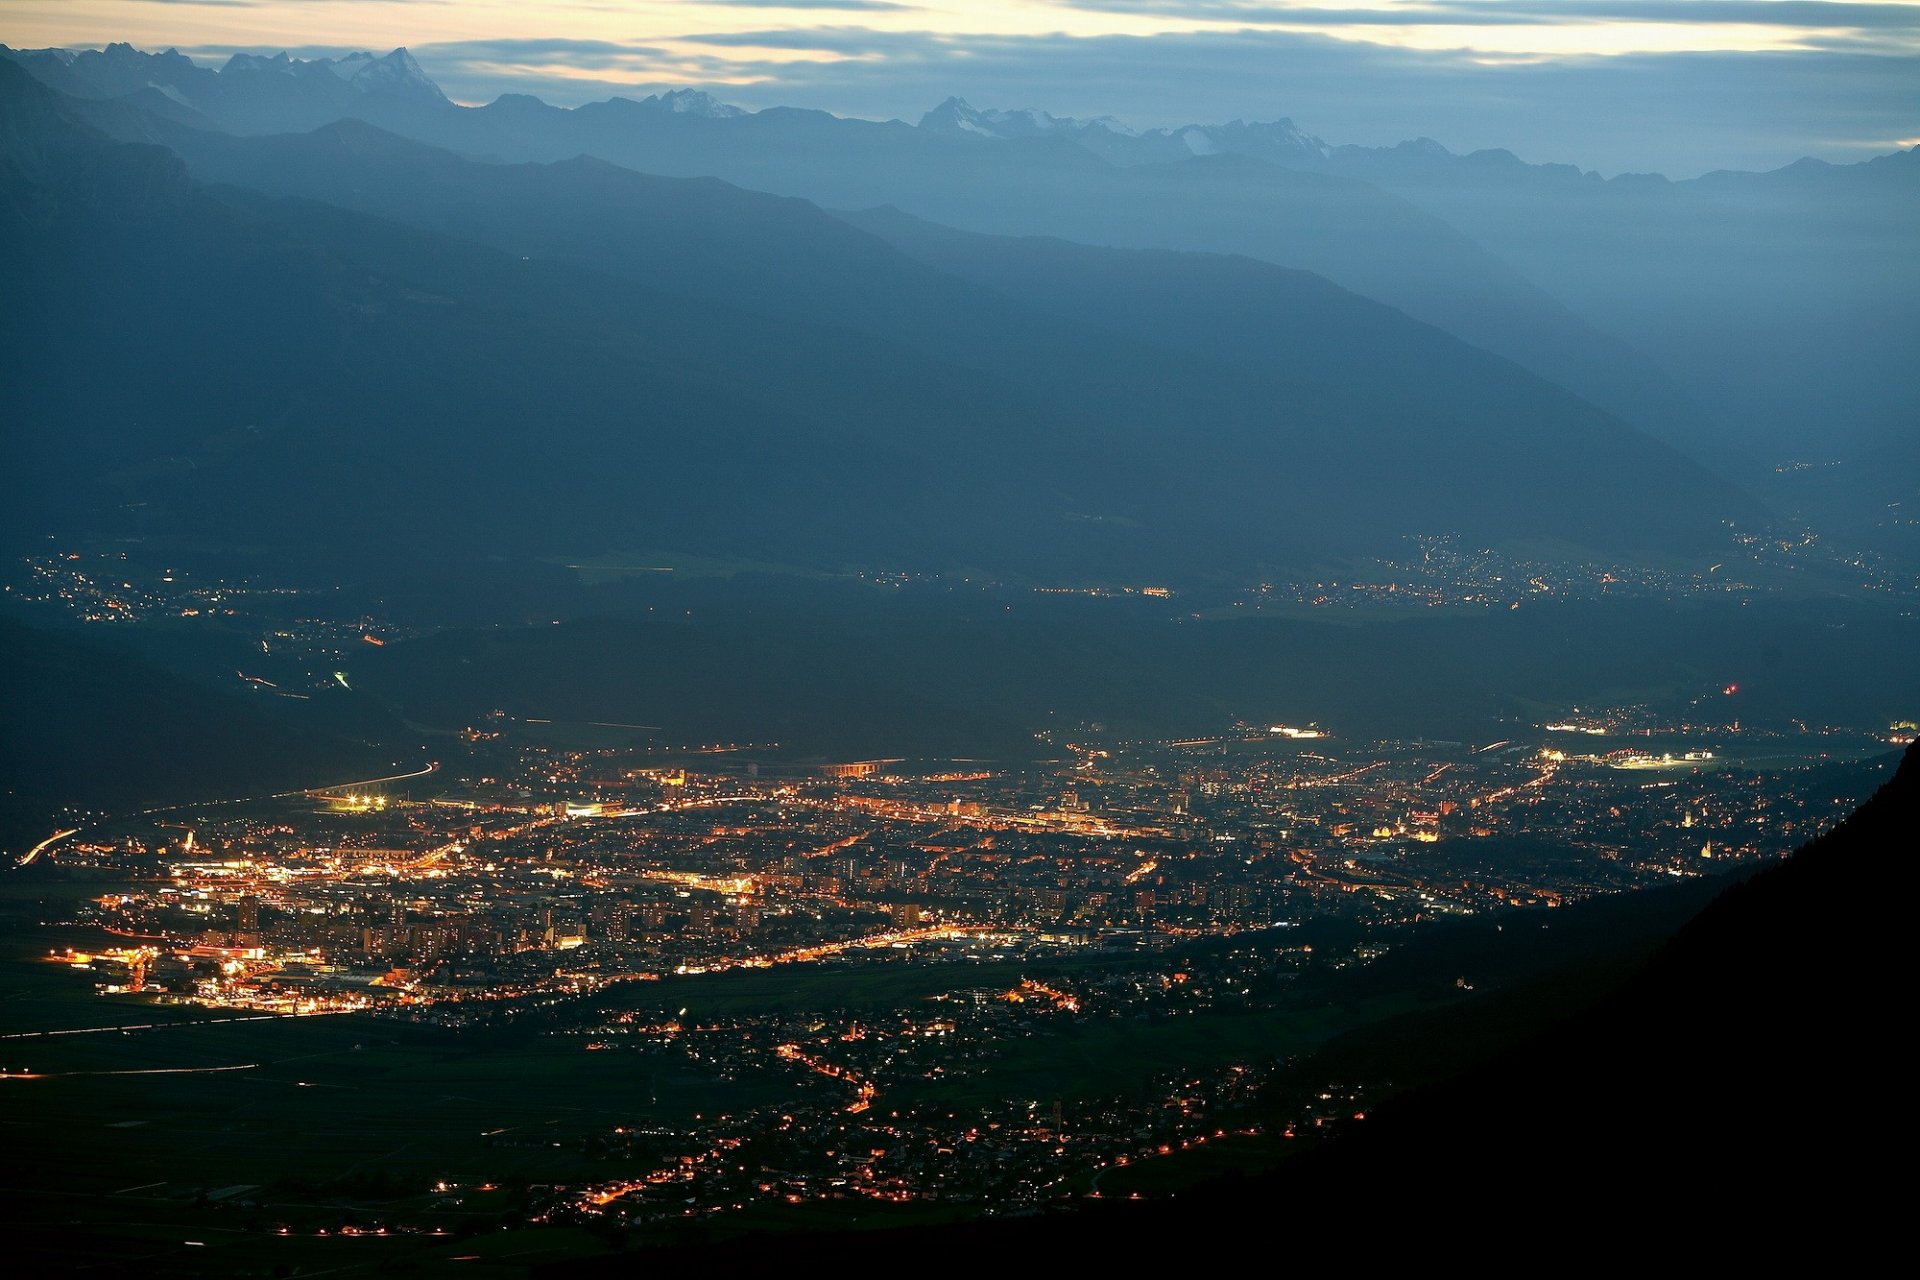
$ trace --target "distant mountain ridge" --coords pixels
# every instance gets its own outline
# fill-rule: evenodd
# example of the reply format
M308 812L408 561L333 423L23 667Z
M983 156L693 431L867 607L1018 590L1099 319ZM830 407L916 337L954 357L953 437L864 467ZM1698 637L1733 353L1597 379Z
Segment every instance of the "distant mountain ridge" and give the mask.
M1831 458L1886 479L1897 497L1920 485L1908 441L1920 407L1920 256L1920 151L1910 150L1847 166L1807 160L1767 174L1718 173L1679 183L1644 174L1604 179L1570 165L1533 165L1499 150L1457 155L1427 138L1378 149L1329 144L1286 121L1134 131L1114 122L942 103L916 127L782 108L743 113L693 89L562 109L520 94L475 109L386 84L369 72L396 55L309 62L253 57L217 71L118 45L97 54L3 51L42 79L202 131L293 133L356 117L393 133L488 161L561 161L587 154L639 172L719 179L848 211L890 205L922 220L994 235L1041 235L1092 245L1237 254L1318 274L1514 361L1738 479L1875 538L1880 496L1777 485L1776 466L1792 459ZM98 71L93 87L74 87L81 66Z
M1421 136L1383 147L1332 143L1303 129L1291 119L1197 123L1138 131L1111 116L1082 119L1057 116L1040 109L977 108L963 98L951 97L923 115L916 127L948 137L1003 140L1040 137L1065 138L1117 164L1163 163L1199 155L1242 154L1293 167L1317 168L1361 178L1433 181L1445 173L1478 177L1496 174L1560 186L1596 188L1617 184L1642 190L1652 187L1718 186L1763 180L1780 181L1843 170L1889 172L1903 164L1920 164L1920 144L1845 165L1808 157L1769 171L1718 170L1690 179L1672 179L1653 171L1624 173L1610 178L1570 163L1528 162L1506 148L1485 148L1459 154L1431 137Z
M355 116L404 136L493 161L556 161L588 154L643 172L723 180L844 210L892 205L918 217L980 233L1052 236L1096 245L1237 253L1317 273L1507 357L1751 483L1764 483L1777 462L1817 451L1842 458L1896 457L1920 405L1920 252L1920 152L1904 151L1846 166L1806 160L1768 173L1716 173L1680 182L1638 173L1605 178L1570 164L1532 164L1498 148L1460 155L1425 137L1382 148L1333 144L1284 119L1136 131L1116 122L943 102L914 126L777 107L747 113L693 89L558 109L523 93L471 109L371 73L396 55L304 63L253 56L217 71L115 45L113 55L4 51L58 89L112 101L119 90L138 89L143 109L239 134L301 132Z
M1320 166L1347 173L1380 172L1382 166L1522 171L1561 183L1714 184L1792 172L1854 168L1920 152L1920 145L1847 166L1807 157L1769 172L1715 171L1697 179L1673 180L1654 172L1634 172L1611 179L1573 164L1528 162L1503 147L1457 153L1425 135L1385 147L1332 143L1284 117L1137 129L1112 116L1081 118L1058 116L1038 108L980 108L955 95L923 114L915 127L945 137L1010 140L1046 137L1067 139L1111 161L1123 164L1160 163L1202 155L1241 154L1295 166ZM242 85L272 77L282 85L338 83L355 97L334 99L334 105L365 99L446 103L447 97L404 46L382 55L363 50L335 58L235 53L219 68L204 67L173 48L150 54L123 42L96 49L16 49L0 44L0 57L13 59L51 87L77 97L121 98L151 87L215 119L235 108ZM703 88L679 88L636 99L618 96L579 109L635 104L667 113L722 120L761 113L727 103ZM533 94L501 94L492 105L555 110ZM221 121L225 127L252 132L257 121L243 114Z
M921 119L920 127L957 140L1010 142L1040 137L1071 143L1120 166L1164 165L1195 156L1249 156L1291 169L1347 178L1394 193L1462 230L1604 330L1631 340L1681 377L1697 402L1714 408L1712 426L1678 424L1697 453L1745 470L1809 449L1886 455L1902 443L1920 411L1920 378L1908 354L1920 344L1920 145L1844 165L1806 158L1767 172L1716 171L1681 181L1648 172L1603 176L1570 164L1528 163L1504 148L1457 154L1429 137L1380 148L1331 144L1285 120L1136 131L1107 119L1075 120L1037 111L982 110L952 98ZM1642 416L1649 426L1670 427L1676 420Z
M1412 203L1365 181L1223 149L1200 155L1185 147L1169 163L1117 164L1058 132L991 142L951 136L897 122L879 123L781 107L740 114L675 109L667 100L618 98L564 110L520 94L474 109L409 93L308 93L302 83L338 81L325 68L282 77L217 73L223 91L187 100L225 130L247 134L301 132L350 117L466 155L500 161L556 161L585 154L662 176L710 177L843 210L890 204L929 220L993 234L1044 234L1093 244L1238 253L1318 274L1503 355L1673 442L1701 433L1699 407L1643 353L1591 326L1474 241ZM66 65L48 56L30 55L23 63L30 71Z
M1650 174L1607 178L1566 163L1529 163L1502 149L1458 155L1428 137L1378 149L1334 144L1283 119L1135 131L1111 119L1073 119L1035 109L993 109L950 98L909 126L778 107L746 112L695 89L565 108L510 93L483 107L462 107L420 87L397 54L306 61L248 56L216 71L120 44L97 52L0 50L61 92L127 104L197 129L299 133L352 117L457 153L501 161L556 161L584 154L669 177L713 177L843 210L892 205L924 220L990 234L1035 234L1121 248L1220 250L1316 272L1536 371L1750 484L1769 484L1777 462L1816 453L1844 459L1899 459L1920 398L1920 252L1920 152L1909 150L1846 166L1805 160L1769 173L1716 173L1678 182ZM1826 518L1856 522L1860 501L1819 496Z
M37 301L0 314L23 375L12 386L8 520L25 529L78 511L226 540L465 548L469 554L563 554L665 546L813 567L902 566L1087 580L1242 580L1265 565L1337 561L1433 529L1717 555L1728 523L1760 519L1755 504L1641 433L1505 362L1317 278L1250 263L1236 296L1216 277L1223 260L1089 251L1071 270L1120 290L1186 289L1194 307L1226 316L1250 304L1351 336L1344 349L1297 342L1221 350L1170 329L1119 327L992 284L1013 244L971 241L986 274L969 280L804 204L703 179L657 178L584 157L549 165L487 165L349 121L303 136L240 138L191 130L122 103L64 99L2 62L1 209L17 211L0 240L17 294ZM164 198L100 200L149 172L165 175Z
M362 51L337 58L297 59L284 52L269 56L237 52L218 70L199 65L173 49L152 55L121 42L96 50L0 50L51 87L74 96L114 99L154 92L229 129L248 119L256 129L298 127L300 121L343 112L352 113L370 104L451 105L438 86L404 47L381 56Z
M1629 340L1679 379L1703 413L1693 420L1665 405L1612 399L1563 367L1551 368L1514 345L1482 341L1592 395L1731 472L1760 482L1775 463L1813 450L1838 458L1898 457L1920 415L1920 367L1908 357L1920 344L1920 145L1844 165L1806 158L1767 172L1718 171L1679 181L1646 172L1604 177L1570 164L1530 163L1501 148L1457 154L1429 137L1382 148L1331 144L1284 120L1135 131L1109 120L1074 120L1036 111L981 110L954 99L924 117L920 126L961 142L1013 144L1032 137L1072 143L1117 165L1143 169L1196 157L1253 157L1287 169L1348 179L1399 196L1463 232L1605 332ZM1909 497L1920 498L1920 468L1901 469ZM1821 513L1824 522L1853 519L1846 502Z

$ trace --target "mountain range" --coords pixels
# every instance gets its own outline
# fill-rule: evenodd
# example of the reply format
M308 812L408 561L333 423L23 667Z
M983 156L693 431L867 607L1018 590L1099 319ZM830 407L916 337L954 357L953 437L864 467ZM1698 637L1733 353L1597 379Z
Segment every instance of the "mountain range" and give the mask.
M311 128L350 116L467 155L505 161L556 161L586 154L651 174L716 178L842 210L890 203L919 216L972 230L1005 234L1046 234L1089 243L1241 253L1320 274L1508 357L1644 425L1684 424L1699 416L1681 391L1644 357L1589 326L1451 226L1377 187L1334 175L1286 168L1246 155L1190 156L1176 164L1116 166L1062 136L1017 139L989 146L896 122L878 123L781 108L743 114L663 110L661 100L616 99L568 110L517 94L471 109L415 92L351 93L328 68L261 78L235 65L187 79L171 61L160 83L231 132L268 133ZM27 70L67 70L79 63L41 54L20 58ZM140 55L116 45L119 62Z
M1727 471L1764 483L1783 458L1862 459L1907 475L1907 428L1920 408L1920 375L1904 355L1920 342L1920 153L1910 150L1854 166L1806 161L1770 174L1714 174L1682 183L1644 174L1605 179L1567 164L1529 164L1502 150L1455 155L1429 138L1383 148L1329 144L1286 120L1135 131L1110 120L1070 120L1039 111L981 110L951 99L911 126L781 108L746 113L695 90L560 109L523 94L468 108L445 99L405 50L333 60L239 55L218 71L118 44L95 52L0 50L56 89L100 101L125 100L188 125L246 134L296 132L355 117L400 135L494 161L558 161L584 154L661 176L709 176L843 210L887 205L956 228L1127 247L1231 252L1317 273L1510 359Z
M1311 275L1201 256L1044 247L1068 280L1098 278L1125 296L1175 298L1164 321L1117 326L1015 279L1036 245L984 237L985 267L900 248L806 204L702 179L655 178L589 158L549 164L483 164L349 122L306 135L241 138L195 130L132 103L69 99L0 62L7 130L8 270L32 306L8 309L6 343L20 363L9 522L28 531L64 513L219 539L534 554L672 547L824 566L891 565L1056 576L1238 577L1276 564L1330 562L1436 529L1607 547L1716 551L1727 523L1762 519L1756 505L1646 434L1505 361ZM1281 315L1295 319L1262 339L1256 326Z

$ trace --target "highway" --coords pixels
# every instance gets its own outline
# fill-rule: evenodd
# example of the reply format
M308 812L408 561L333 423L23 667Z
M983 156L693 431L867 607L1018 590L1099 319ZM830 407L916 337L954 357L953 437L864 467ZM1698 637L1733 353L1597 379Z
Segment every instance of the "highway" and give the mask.
M266 1064L255 1063L216 1066L49 1072L10 1072L0 1069L0 1080L24 1081L84 1077L131 1076L193 1074L204 1074L254 1070Z
M215 1018L184 1018L178 1021L134 1024L119 1024L80 1028L44 1030L11 1033L0 1035L0 1041L28 1040L81 1035L108 1034L123 1034L140 1031L163 1031L187 1028L195 1029L224 1024L263 1021L276 1021L294 1017L312 1017L339 1016L338 1011L327 1010L308 1013L280 1013L252 1014Z
M179 811L254 803L265 800L309 796L331 791L380 785L423 777L437 771L440 763L431 760L421 769L388 776L245 797L183 803L153 807L119 815L111 815L80 827L54 833L31 848L14 864L16 868L31 865L52 847L67 838L102 825L131 818L146 817Z
M251 800L281 798L305 795L316 795L324 792L344 790L409 780L429 775L439 768L438 761L430 761L423 768L410 772L375 778L280 792L266 796L235 800L211 802L224 804L245 803ZM178 808L199 807L194 805L182 805ZM143 812L164 812L164 809Z
M49 848L68 837L78 833L83 828L74 828L55 833L34 846L22 857L17 865L24 867L31 864Z
M679 976L719 973L739 968L764 969L786 964L813 962L853 950L888 947L925 941L946 940L1010 933L1009 926L942 924L904 930L895 930L791 948L782 951L739 957L717 957L709 963L679 965L673 972ZM640 979L641 973L609 974L608 981Z

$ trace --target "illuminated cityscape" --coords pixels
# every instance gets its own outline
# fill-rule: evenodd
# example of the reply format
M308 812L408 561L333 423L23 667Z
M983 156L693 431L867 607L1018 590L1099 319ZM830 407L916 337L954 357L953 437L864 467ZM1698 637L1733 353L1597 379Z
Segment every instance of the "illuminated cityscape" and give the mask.
M1168 742L1062 741L1057 761L1028 769L904 761L778 767L726 758L664 766L626 749L560 749L505 715L468 729L459 755L379 781L230 805L201 805L94 823L55 840L36 856L88 890L41 923L45 962L111 1001L164 1014L133 1045L210 1018L341 1015L483 1037L510 1028L547 1055L617 1061L644 1079L710 1077L722 1083L709 1112L667 1120L642 1104L625 1124L571 1129L540 1159L575 1172L506 1197L529 1133L510 1107L465 1180L409 1188L455 1219L511 1203L528 1223L716 1218L821 1201L1021 1206L1126 1193L1153 1162L1214 1143L1288 1142L1363 1110L1382 1081L1295 1079L1276 1043L1301 1051L1332 1029L1286 1034L1311 992L1427 924L1519 909L1541 911L1776 858L1852 809L1872 775L1834 771L1886 748L1871 735L1775 735L1654 725L1632 708L1585 712L1490 743L1344 741L1334 726L1237 726L1215 737ZM1195 1026L1177 1070L1146 1055L1063 1077L1058 1059L1109 1051ZM277 1230L423 1229L411 1207L381 1215L296 1215ZM11 1055L45 1060L32 1034ZM1475 986L1470 972L1449 979L1461 999Z
M0 686L0 1228L12 1273L152 1280L945 1275L1662 1265L1855 1274L1895 1258L1908 866L1920 781L1920 0L1545 5L1525 0L1377 0L1349 9L1201 0L727 0L569 5L12 0L0 9Z

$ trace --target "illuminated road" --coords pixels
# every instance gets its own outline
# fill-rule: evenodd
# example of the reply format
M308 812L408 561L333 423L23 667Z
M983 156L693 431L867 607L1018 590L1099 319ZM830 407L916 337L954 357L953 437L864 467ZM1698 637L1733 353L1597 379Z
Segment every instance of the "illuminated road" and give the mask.
M959 826L988 831L1036 831L1103 839L1127 838L1140 839L1165 838L1169 833L1162 827L1124 827L1084 813L994 811L974 814L956 813L943 806L867 796L841 795L830 801L798 800L821 808L851 810L882 819L930 824L943 828Z
M127 1033L138 1031L162 1031L186 1028L196 1028L233 1023L280 1020L293 1017L313 1017L338 1016L345 1011L323 1010L307 1013L270 1013L217 1018L194 1018L177 1021L139 1024L120 1024L107 1026L22 1032L0 1035L0 1041L21 1040L82 1035Z
M936 940L956 940L967 937L1003 935L1020 931L1007 925L937 925L905 930L897 930L802 946L770 954L735 957L717 957L703 964L684 964L674 967L673 974L683 977L722 973L738 969L767 969L786 964L811 962L857 949L887 947ZM651 971L606 974L604 983L657 980L659 975Z
M1525 790L1544 787L1556 776L1557 764L1547 764L1539 775L1525 782L1499 789L1482 797L1480 803L1491 804Z
M286 791L252 799L286 798L296 796L315 795L323 792L347 790L409 780L429 775L439 768L438 761L431 761L425 767L411 772L370 779ZM246 800L211 802L212 803L246 803ZM145 812L165 812L161 809ZM191 805L183 805L178 807L198 807Z
M82 828L75 828L59 832L38 843L23 856L17 865L24 867L33 863L41 854L52 846L72 835L77 834Z
M857 1114L868 1110L878 1091L875 1086L850 1070L806 1053L795 1044L783 1044L775 1047L775 1054L782 1059L796 1063L812 1072L853 1086L856 1096L842 1109L849 1114Z
M1352 770L1323 778L1303 780L1301 786L1324 786L1341 784L1352 780L1372 771L1386 766L1390 761L1380 760Z
M166 1075L221 1073L259 1069L266 1063L253 1063L217 1066L78 1071L40 1073L36 1072L8 1072L0 1069L0 1081L8 1080L23 1081L83 1077Z
M256 803L264 800L316 795L324 792L380 785L423 777L433 773L440 767L436 760L417 770L383 777L247 797L163 805L104 818L84 826L55 833L37 844L15 863L15 868L29 866L53 846L69 837L102 825L131 818L145 817L185 810Z
M852 938L803 946L772 954L734 959L721 958L703 965L680 965L673 972L681 976L720 972L735 968L769 968L783 964L816 961L851 950L893 946L933 940L953 940L969 936L1003 934L1014 931L1008 926L958 925L938 925L906 930L895 930Z

